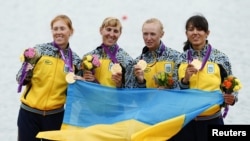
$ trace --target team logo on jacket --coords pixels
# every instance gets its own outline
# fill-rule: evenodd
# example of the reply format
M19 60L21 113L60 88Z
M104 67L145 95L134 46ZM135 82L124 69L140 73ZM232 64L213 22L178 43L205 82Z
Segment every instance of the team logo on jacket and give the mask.
M165 72L167 73L171 73L172 71L172 67L171 63L166 63L165 66Z
M44 60L44 63L47 65L52 65L52 62L49 60Z
M214 64L208 64L207 67L207 73L210 74L214 73L215 70L213 69L215 69Z

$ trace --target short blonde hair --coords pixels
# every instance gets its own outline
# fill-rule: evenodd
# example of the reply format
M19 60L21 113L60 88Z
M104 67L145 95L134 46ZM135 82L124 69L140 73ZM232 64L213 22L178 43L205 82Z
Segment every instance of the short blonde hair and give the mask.
M162 23L159 19L155 18L151 18L147 20L143 23L142 29L143 28L145 24L151 23L155 23L159 24L160 29L163 33L164 32L164 28Z
M100 30L108 26L117 27L121 30L119 31L122 32L122 25L119 19L118 19L114 17L108 17L106 18L105 18L100 28Z

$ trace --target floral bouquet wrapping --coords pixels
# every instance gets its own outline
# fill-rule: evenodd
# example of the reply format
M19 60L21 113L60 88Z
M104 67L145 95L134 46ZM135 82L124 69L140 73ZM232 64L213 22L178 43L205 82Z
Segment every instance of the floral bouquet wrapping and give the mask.
M25 49L24 53L21 55L20 59L22 62L26 62L32 64L32 65L36 63L40 57L42 55L34 48L27 48L29 49Z
M38 61L41 56L41 54L34 48L28 48L26 49L25 49L20 58L21 62L23 62L23 66L19 81L18 92L21 92L22 86L23 84L24 86L24 82L25 78L27 80L31 78L32 77L32 71L27 69L28 68L28 64L35 65L37 61ZM30 71L31 73L29 73Z
M226 94L230 94L234 92L238 92L242 87L242 85L240 81L240 80L235 77L231 75L227 77L226 77L221 85L221 87L222 91L226 93ZM229 108L227 104L226 103L223 115L224 119L225 118L228 112Z
M154 76L155 83L160 87L168 88L172 88L174 83L174 81L172 77L173 76L165 72L160 72L155 75Z
M83 60L82 64L83 68L83 69L88 70L94 71L92 70L100 66L100 62L97 55L88 55L84 57Z

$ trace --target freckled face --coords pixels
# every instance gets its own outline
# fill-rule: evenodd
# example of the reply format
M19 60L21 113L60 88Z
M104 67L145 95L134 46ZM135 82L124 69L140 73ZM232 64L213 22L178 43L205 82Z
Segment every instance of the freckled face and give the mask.
M103 44L105 44L107 46L111 46L115 44L119 38L121 34L120 27L106 26L108 27L105 27L100 30L100 34L102 35Z
M52 28L52 32L53 38L56 44L58 45L62 48L66 48L69 42L69 39L72 33L72 32L67 25L63 20L57 20L59 21L55 21L53 24Z

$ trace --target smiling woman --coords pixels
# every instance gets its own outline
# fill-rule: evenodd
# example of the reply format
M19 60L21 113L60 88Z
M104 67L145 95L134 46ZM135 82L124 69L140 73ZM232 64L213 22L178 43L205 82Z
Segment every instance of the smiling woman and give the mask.
M177 61L177 66L175 69L178 75L179 85L181 89L197 89L207 91L214 91L219 90L223 95L225 105L230 105L232 106L238 101L237 98L238 93L229 92L231 93L225 93L221 87L221 84L226 77L232 75L232 67L229 58L226 54L219 50L215 48L208 42L208 38L210 31L208 22L206 18L202 15L192 15L186 22L186 34L187 40L184 45L183 49L184 51L180 55ZM214 107L210 109L203 112L199 115L193 120L184 127L171 141L181 141L185 140L200 141L208 141L207 127L210 125L224 125L224 120L221 111L226 106L221 105L218 107Z
M69 43L69 39L73 33L74 31L74 29L73 29L71 20L65 15L60 15L58 16L51 21L51 28L53 36L54 42L63 49L67 48Z
M64 106L66 98L66 94L67 84L66 80L68 80L67 74L75 74L80 68L81 60L76 53L72 52L72 51L69 45L69 39L73 31L72 23L68 16L64 15L58 15L52 20L51 25L52 32L54 41L52 42L36 45L33 49L37 50L40 55L36 62L31 64L31 62L25 61L22 66L17 75L17 81L19 82L20 86L25 85L25 89L22 93L21 100L21 107L19 111L18 120L18 141L27 141L36 140L35 136L38 132L43 131L52 130L56 130L60 129L62 122L64 111Z
M102 39L102 43L95 49L83 55L83 61L85 61L84 57L85 58L90 55L95 55L98 59L99 60L101 65L98 67L91 70L84 69L83 74L81 80L86 80L86 81L98 83L105 86L121 88L127 87L131 87L131 83L129 82L129 78L133 63L133 59L124 49L119 46L117 42L119 39L121 35L122 31L122 25L119 19L115 17L106 17L103 21L99 29L100 34Z

